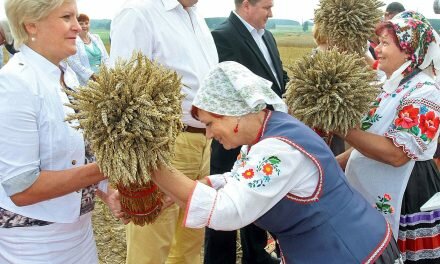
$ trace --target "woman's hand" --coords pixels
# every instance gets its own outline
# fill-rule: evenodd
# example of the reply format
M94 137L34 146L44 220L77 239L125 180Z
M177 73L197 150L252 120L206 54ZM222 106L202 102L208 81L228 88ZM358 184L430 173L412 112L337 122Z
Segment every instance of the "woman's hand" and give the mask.
M131 221L125 217L125 213L123 212L122 212L120 200L120 195L118 191L112 188L108 188L108 192L106 193L103 192L99 190L97 190L97 194L109 208L113 215L115 217L120 220L125 224L127 224Z
M162 207L161 209L162 211L166 209L174 204L175 204L175 203L171 197L165 194L164 194L162 198Z
M337 156L336 157L337 162L338 162L344 172L345 171L346 166L351 153L353 149L354 148L349 148L344 152L340 154Z
M199 182L211 187L212 187L211 183L208 177L206 177L208 176L204 177L198 180Z

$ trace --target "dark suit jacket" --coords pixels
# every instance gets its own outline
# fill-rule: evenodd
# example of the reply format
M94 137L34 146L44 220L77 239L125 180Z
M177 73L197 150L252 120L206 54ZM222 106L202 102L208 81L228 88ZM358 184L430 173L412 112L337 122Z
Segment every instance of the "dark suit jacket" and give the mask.
M272 82L272 90L281 98L285 91L285 86L288 81L287 73L282 69L282 64L275 40L271 32L266 30L263 39L268 49L280 86L278 84L270 68L257 44L248 30L239 18L231 11L229 18L215 29L212 33L217 49L220 62L225 61L235 61L243 65L257 75ZM217 141L213 140L211 158L211 174L218 173L222 173L230 170L237 157L240 148L235 149L227 152Z

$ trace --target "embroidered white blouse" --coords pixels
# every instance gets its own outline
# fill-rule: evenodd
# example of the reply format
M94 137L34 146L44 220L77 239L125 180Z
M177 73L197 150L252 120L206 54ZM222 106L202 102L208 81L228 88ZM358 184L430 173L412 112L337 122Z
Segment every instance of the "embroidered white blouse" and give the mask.
M362 119L361 128L372 133L385 136L393 140L395 146L403 146L404 151L411 160L402 166L396 167L368 158L356 150L352 152L346 167L346 174L349 181L368 201L380 211L391 224L396 239L398 235L401 207L401 203L408 181L416 160L421 161L428 160L432 158L437 146L438 130L440 119L440 91L434 80L422 71L405 83L397 87L389 86L381 93L371 107L370 112Z
M318 184L318 169L312 161L298 150L283 141L273 138L268 138L261 141L251 147L243 146L240 154L231 171L223 174L208 176L212 187L201 183L197 183L189 201L188 201L184 223L185 227L198 228L206 226L219 230L235 230L251 223L263 215L282 199L286 194L290 193L302 197L306 197L312 195Z

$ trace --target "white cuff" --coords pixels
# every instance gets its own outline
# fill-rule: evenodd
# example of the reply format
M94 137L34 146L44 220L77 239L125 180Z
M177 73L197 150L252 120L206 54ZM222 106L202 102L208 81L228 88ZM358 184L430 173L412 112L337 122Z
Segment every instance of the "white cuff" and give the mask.
M184 223L184 227L195 228L201 228L209 225L210 220L214 209L217 196L217 191L210 187L204 184L197 182L197 183L189 200L187 205L185 218Z
M212 185L210 186L216 190L217 190L221 188L227 183L226 179L225 174L220 174L216 175L212 175L208 176L207 177Z
M99 182L97 187L98 187L99 190L107 194L108 190L108 179L104 179L106 180L103 180Z

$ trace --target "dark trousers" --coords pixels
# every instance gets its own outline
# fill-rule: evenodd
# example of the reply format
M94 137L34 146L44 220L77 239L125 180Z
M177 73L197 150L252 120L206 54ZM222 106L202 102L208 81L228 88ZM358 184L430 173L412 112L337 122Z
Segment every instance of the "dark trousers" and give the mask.
M204 256L204 264L236 264L236 231L217 231L206 227L205 233ZM272 258L264 249L267 243L267 232L253 224L251 224L240 229L241 244L243 253L242 258L242 264L279 264L279 260Z
M204 264L236 264L236 237L237 231L217 231L210 228L205 228L204 254Z

